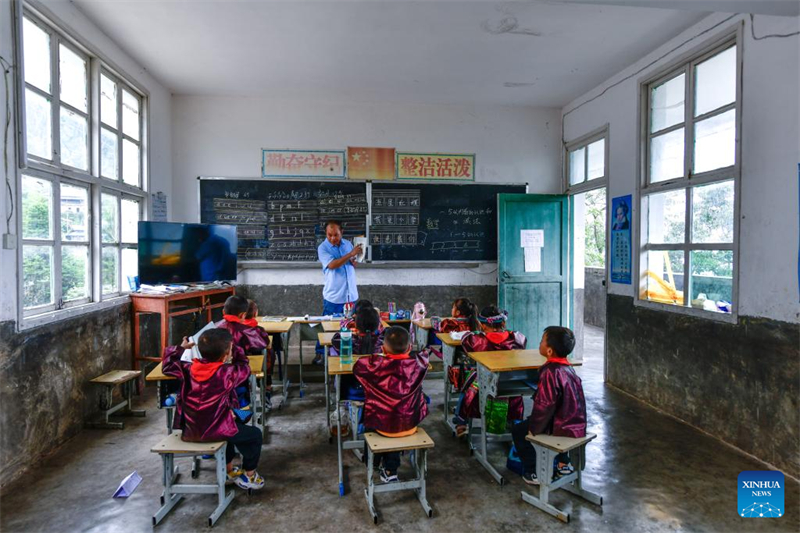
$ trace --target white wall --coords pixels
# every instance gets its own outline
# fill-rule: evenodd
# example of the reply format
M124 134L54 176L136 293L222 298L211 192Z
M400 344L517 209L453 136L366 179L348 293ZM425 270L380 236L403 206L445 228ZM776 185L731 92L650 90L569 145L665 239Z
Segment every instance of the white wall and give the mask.
M139 88L149 93L150 143L150 190L170 193L172 188L171 113L171 93L151 76L69 2L48 2L41 12L106 60L109 64L135 83ZM0 250L0 320L16 320L17 250ZM0 55L9 62L14 62L11 2L1 0L0 5ZM18 176L16 169L15 124L10 129L8 149L10 173L13 187ZM2 183L0 214L3 225L1 233L5 233L5 222L10 201L6 186ZM5 117L5 101L9 98L14 114L14 81L9 79L11 95L5 95L4 85L0 84L1 104L0 110ZM17 230L14 216L11 231L16 234ZM0 164L0 174L5 181L5 171Z
M530 193L560 193L560 110L538 108L334 103L283 101L255 98L175 96L173 100L173 221L199 222L197 176L255 178L261 175L261 148L343 149L349 146L395 147L400 150L467 153L476 153L477 182L529 183ZM408 285L434 284L491 285L497 281L493 266L473 271L462 269L431 270L421 277L419 269L361 270L358 276L359 284L385 284L389 278L393 284ZM275 284L322 284L319 269L292 269L290 277L285 270L247 270L239 279L240 283Z
M798 172L800 128L800 98L799 94L800 36L753 40L749 16L738 16L671 53L651 66L646 66L688 39L704 32L731 15L713 14L564 108L564 137L568 142L609 123L610 198L635 193L638 172L637 155L639 82L677 58L744 21L741 155L742 171L739 267L739 314L794 322L798 320ZM800 20L796 17L773 17L757 15L755 19L756 36L791 33L800 30ZM634 296L634 286L611 283L608 293ZM628 76L632 76L597 98L604 90Z

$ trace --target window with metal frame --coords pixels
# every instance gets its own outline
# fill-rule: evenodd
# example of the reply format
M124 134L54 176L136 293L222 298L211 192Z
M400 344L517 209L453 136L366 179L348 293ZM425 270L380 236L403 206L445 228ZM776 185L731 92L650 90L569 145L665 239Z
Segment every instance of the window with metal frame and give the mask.
M640 241L639 265L640 275L638 290L640 301L687 309L692 313L736 316L736 276L740 164L738 147L740 116L741 59L736 37L731 38L643 85L644 116L643 181L640 191L641 208L639 213Z
M100 74L100 176L136 187L141 187L142 165L142 100L131 87L118 77L103 69Z
M19 250L20 280L20 323L40 324L68 313L65 309L98 302L129 292L127 277L137 275L137 225L142 216L146 199L143 175L146 98L127 81L104 66L103 61L83 44L79 44L60 28L26 6L23 11L15 44L22 64L18 103L23 120L19 138L24 146L17 201L21 238ZM104 90L114 95L110 108ZM92 215L100 215L100 224L92 224ZM109 160L116 161L113 168L103 164Z
M566 144L565 189L568 193L580 190L586 190L600 186L607 180L608 169L607 160L607 146L608 128L604 127L600 130Z

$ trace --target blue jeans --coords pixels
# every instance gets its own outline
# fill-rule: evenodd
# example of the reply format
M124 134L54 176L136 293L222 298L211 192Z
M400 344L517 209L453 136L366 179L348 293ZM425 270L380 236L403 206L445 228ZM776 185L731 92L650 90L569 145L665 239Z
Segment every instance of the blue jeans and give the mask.
M324 316L336 314L342 314L344 311L344 303L340 304L333 303L323 299L323 308L322 315ZM324 349L318 341L315 350L317 355L320 356L324 355Z

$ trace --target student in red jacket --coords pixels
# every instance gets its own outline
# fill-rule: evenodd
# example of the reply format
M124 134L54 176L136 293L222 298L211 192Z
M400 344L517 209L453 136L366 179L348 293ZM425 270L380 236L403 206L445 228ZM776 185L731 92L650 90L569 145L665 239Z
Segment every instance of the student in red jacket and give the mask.
M494 306L488 306L481 310L478 316L478 320L481 326L481 331L476 333L468 333L462 339L462 349L467 352L504 351L518 349L525 349L527 342L526 338L522 333L506 330L507 312ZM472 418L481 418L476 371L472 371L465 381L462 394L456 409L456 415L455 419L457 436L465 435L467 431L467 419ZM521 396L509 398L508 420L519 420L523 418L524 410L524 404Z
M262 432L255 427L245 425L235 418L232 411L237 402L235 388L248 379L250 372L248 359L241 350L233 345L232 335L224 329L217 328L206 331L199 338L198 349L202 357L191 362L180 361L184 350L190 349L195 345L185 337L180 346L169 347L165 350L162 360L162 369L164 374L178 379L180 383L179 412L175 419L175 429L182 430L181 440L193 442L227 441L226 457L228 480L243 489L261 489L265 481L255 470L259 462L262 443ZM242 469L233 467L234 446L243 456Z
M528 434L546 434L574 438L586 437L586 405L581 381L566 358L574 350L575 340L573 332L568 328L557 326L551 326L545 329L538 351L548 360L540 369L538 387L534 400L533 409L528 421L516 424L512 429L513 442L524 468L523 480L528 484L539 485L536 473L536 454L533 445L525 439ZM567 454L559 454L557 458L556 475L567 475L573 471Z
M261 355L267 347L267 343L259 332L249 325L245 323L247 313L249 306L249 302L245 297L234 295L228 298L225 303L223 309L223 320L216 323L216 327L225 329L230 332L233 337L233 343L244 351L245 355Z
M410 332L400 327L390 327L385 330L383 348L384 356L375 355L358 359L353 368L353 373L363 386L365 390L364 425L387 437L405 437L415 433L420 422L427 416L428 410L422 387L428 366L428 358L421 354L411 355ZM398 481L397 472L400 465L400 452L389 452L376 455L381 480L385 483Z
M380 319L377 311L371 307L363 307L356 317L355 326L351 331L352 355L364 355L379 354L383 351L384 333L379 330L380 324ZM340 384L343 391L343 398L360 401L364 401L364 392L358 380L351 375L342 375ZM341 333L337 332L332 338L332 345L329 351L329 356L339 356L341 349Z
M444 333L466 331L477 331L481 329L477 317L478 313L476 305L466 298L458 298L453 303L451 311L451 318L447 318L441 321L438 331Z
M280 342L280 335L276 335L274 343L276 346L272 346L270 335L263 328L258 325L258 308L257 303L253 300L248 300L248 310L242 323L254 329L259 334L266 345L267 353L267 361L266 370L267 386L271 386L272 382L272 375L275 359L275 350L280 349L277 345L282 345Z

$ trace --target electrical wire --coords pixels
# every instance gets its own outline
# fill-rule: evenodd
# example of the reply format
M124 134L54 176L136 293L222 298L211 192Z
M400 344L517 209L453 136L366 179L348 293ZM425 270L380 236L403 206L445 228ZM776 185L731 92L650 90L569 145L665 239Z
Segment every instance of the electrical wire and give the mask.
M750 16L751 26L750 24L752 38L757 41L762 40L773 38L785 38L800 35L800 31L795 32L787 34L770 34L758 37L756 36L755 31L754 22L755 16L751 12Z
M8 189L9 199L9 212L6 221L6 233L11 234L10 222L13 217L14 209L15 205L12 186L11 186L8 167L8 137L11 121L11 106L10 101L11 99L9 87L9 77L14 66L0 55L0 64L3 68L6 106L6 112L4 129L3 160L5 175L5 182Z

